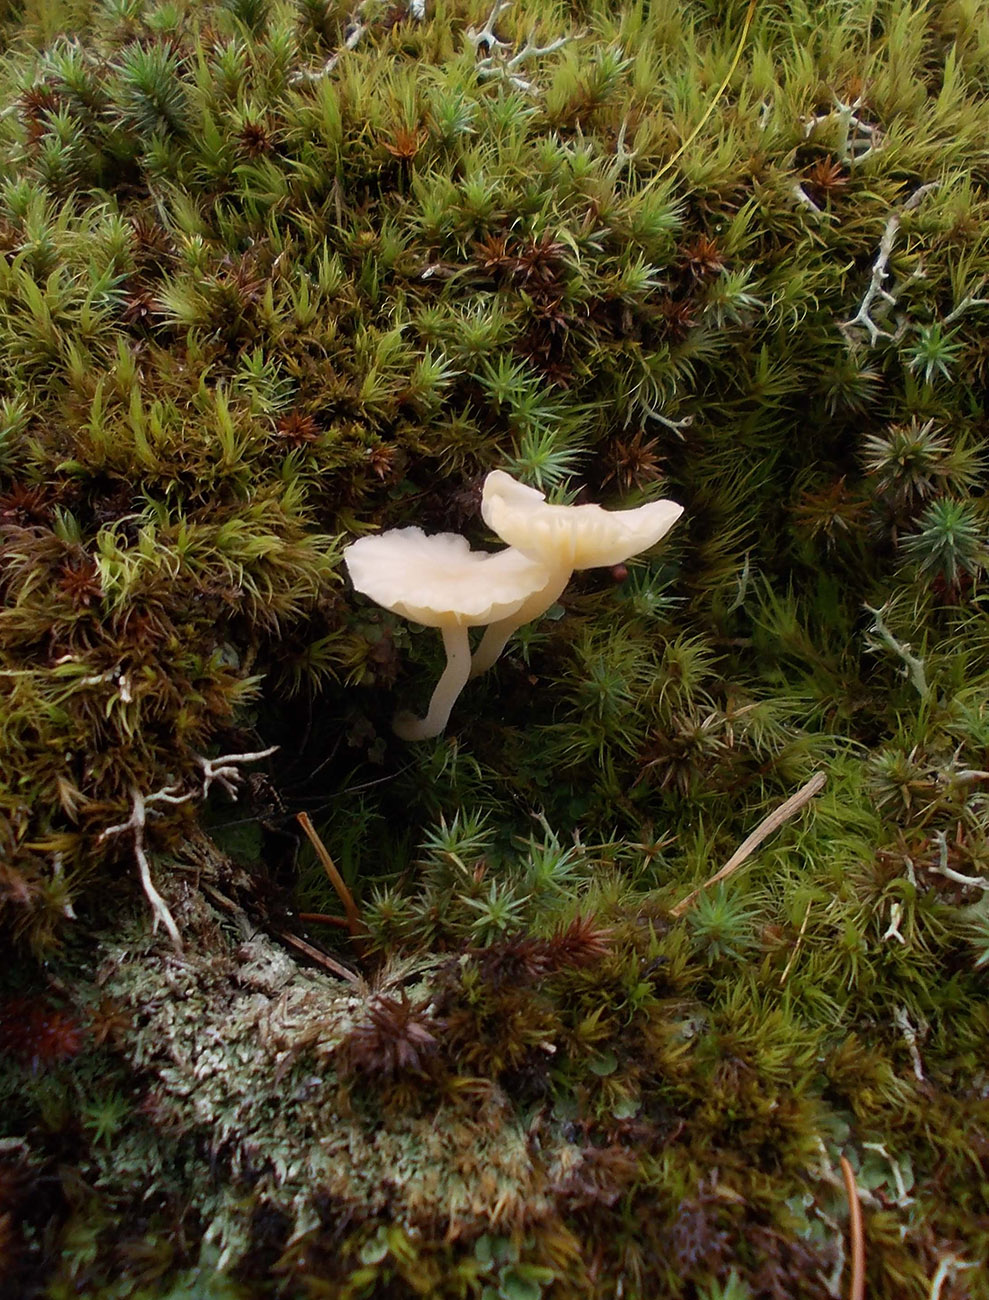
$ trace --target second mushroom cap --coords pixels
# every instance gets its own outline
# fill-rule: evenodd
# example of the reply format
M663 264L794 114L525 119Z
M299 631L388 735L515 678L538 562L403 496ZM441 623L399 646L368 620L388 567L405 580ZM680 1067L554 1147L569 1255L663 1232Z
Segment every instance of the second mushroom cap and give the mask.
M483 489L482 514L485 521L500 538L518 551L550 567L565 565L573 570L617 564L651 547L669 531L683 512L683 507L672 501L662 500L623 510L607 510L595 504L573 506L548 504L543 493L518 482L505 472L496 470L488 474Z

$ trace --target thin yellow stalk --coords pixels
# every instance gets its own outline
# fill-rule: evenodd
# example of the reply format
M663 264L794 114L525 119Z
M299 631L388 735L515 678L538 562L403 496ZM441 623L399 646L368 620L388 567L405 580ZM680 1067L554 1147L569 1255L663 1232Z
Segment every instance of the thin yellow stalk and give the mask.
M757 5L757 0L750 0L738 46L731 65L724 79L697 125L680 147L659 170L649 182L647 188L652 186L675 165L694 142L710 118L715 108L727 89L741 59Z

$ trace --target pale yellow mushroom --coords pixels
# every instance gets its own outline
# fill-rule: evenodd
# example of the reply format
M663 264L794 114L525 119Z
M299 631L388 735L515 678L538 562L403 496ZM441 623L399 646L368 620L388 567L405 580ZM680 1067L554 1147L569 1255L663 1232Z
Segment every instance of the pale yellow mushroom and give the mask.
M557 506L547 504L543 494L518 482L502 471L492 471L485 480L482 505L484 521L510 546L494 553L472 551L465 537L448 533L429 535L414 526L363 538L345 548L344 559L355 588L384 607L422 625L441 629L448 664L435 688L424 719L400 711L392 727L402 740L426 740L443 732L455 702L467 681L485 671L495 662L513 633L545 612L560 598L574 570L618 564L655 544L677 521L683 508L667 500L620 511L607 511L598 506ZM468 628L486 627L472 659Z
M556 601L565 588L574 570L618 564L656 544L674 525L684 510L674 501L662 500L625 510L610 511L593 504L573 506L547 504L544 494L519 482L501 470L488 473L483 487L482 516L490 528L509 546L544 565L551 575L541 593L536 593L518 610L490 623L474 655L470 676L478 676L495 662L512 634L520 627L538 617Z
M404 740L423 740L439 735L446 726L453 705L470 676L472 662L467 629L519 616L552 577L543 566L510 547L495 553L473 551L464 537L448 533L428 535L416 526L362 538L345 548L344 559L355 588L386 608L424 626L440 628L448 663L434 690L426 716L421 720L406 712L397 714L392 724L397 735ZM542 607L546 608L560 595L558 590Z
M482 515L489 527L507 544L550 567L569 567L570 571L602 566L613 566L653 546L671 529L683 512L683 508L671 500L662 500L623 510L607 510L595 504L573 506L548 504L543 493L518 482L505 472L496 470L487 475L483 488Z

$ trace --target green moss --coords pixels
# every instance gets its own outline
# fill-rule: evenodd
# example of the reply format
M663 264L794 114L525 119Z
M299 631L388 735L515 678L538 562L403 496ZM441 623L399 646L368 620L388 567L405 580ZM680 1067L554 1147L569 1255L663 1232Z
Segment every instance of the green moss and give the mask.
M875 1296L986 1295L984 1218L987 694L985 439L989 20L972 0L778 4L649 3L527 4L493 13L453 0L417 19L404 4L32 2L0 12L0 783L0 928L15 957L2 982L0 1281L26 1295L543 1296L823 1296L847 1289L848 1207L838 1157L852 1162L865 1217L868 1288ZM686 513L662 551L615 573L589 571L460 699L447 737L408 747L389 732L395 702L425 698L439 670L437 641L345 589L338 556L350 536L409 523L489 542L478 514L478 484L497 465L561 499L632 503L670 494ZM690 909L673 910L817 770L827 788ZM337 898L295 820L308 811L357 900L366 932L343 941ZM152 935L144 868L185 943L181 957ZM235 805L210 759L263 753L234 767ZM352 988L319 962L358 973Z

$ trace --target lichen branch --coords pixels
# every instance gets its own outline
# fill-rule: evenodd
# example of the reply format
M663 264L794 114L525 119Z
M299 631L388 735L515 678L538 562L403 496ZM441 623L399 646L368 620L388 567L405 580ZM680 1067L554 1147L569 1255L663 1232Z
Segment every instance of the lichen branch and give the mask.
M894 1021L901 1032L906 1043L912 1062L914 1074L918 1081L923 1082L925 1078L921 1056L917 1045L918 1031L911 1022L906 1007L901 1006L894 1009Z
M477 51L483 46L489 53L499 48L509 48L508 43L500 40L494 30L494 25L505 10L510 8L511 0L496 0L483 28L469 28L466 34L467 42Z
M951 312L944 318L943 325L950 326L968 311L975 308L989 306L989 298L983 298L970 294L965 296ZM981 282L977 288L983 287Z
M230 754L211 759L196 755L197 761L203 769L202 790L181 792L179 785L170 785L145 795L136 787L131 788L131 815L126 821L105 829L98 838L101 843L112 837L128 833L133 834L133 848L141 884L152 910L154 930L161 921L177 952L182 952L183 946L179 930L167 904L156 888L151 877L150 863L145 846L145 830L149 806L156 804L179 805L198 797L205 797L214 781L220 784L235 800L241 774L234 765L267 757L277 751L277 745L252 753Z
M272 755L277 751L278 745L273 745L261 751L220 756L212 760L196 754L196 760L203 770L203 779L202 796L206 796L215 781L236 801L238 794L237 788L243 777L236 764L259 761Z
M792 192L797 202L808 209L818 221L827 221L832 219L832 215L820 207L805 191L800 182L795 182L792 188Z
M131 790L132 806L131 815L127 821L106 829L100 837L101 841L117 835L132 832L134 853L143 890L151 907L154 919L152 928L156 929L159 921L163 924L177 952L182 952L183 947L178 928L166 903L155 887L151 878L150 865L144 845L144 834L148 805L156 802L180 804L194 797L193 791L179 796L176 786L169 786L145 796L135 787Z
M873 617L873 625L867 635L867 650L874 651L884 647L894 653L903 663L901 675L908 678L921 697L925 699L930 695L930 688L927 682L924 661L913 654L909 643L900 642L888 628L883 618L886 606L876 609L866 605L867 610Z
M860 163L883 147L883 138L880 128L857 115L864 102L864 97L860 96L848 104L835 96L835 108L824 114L812 116L805 122L805 138L809 138L820 125L835 123L837 127L836 152L841 161L847 165Z
M931 865L929 869L956 883L972 888L978 888L989 892L989 879L982 877L968 876L948 866L948 851L947 838L944 831L934 831L934 838L939 848L939 862ZM981 777L986 773L979 773Z
M934 183L918 187L899 211L891 214L886 223L877 255L872 268L869 285L855 315L839 326L851 346L859 342L854 331L865 331L869 337L869 345L875 347L880 338L896 338L898 333L884 329L874 320L874 313L885 317L894 306L906 285L924 276L923 270L919 268L912 273L908 280L891 290L884 287L890 272L889 263L894 249L903 214L916 208L928 192L938 187Z
M951 1254L940 1257L937 1269L932 1277L928 1294L928 1300L940 1300L942 1288L946 1280L953 1279L956 1272L976 1268L976 1263L963 1260Z
M521 75L521 69L528 61L554 53L568 43L571 37L564 35L542 46L534 44L532 36L527 37L525 45L510 57L506 52L511 48L510 43L497 38L494 28L498 19L510 6L512 0L496 0L483 27L469 29L466 34L467 41L474 49L477 60L475 70L480 79L500 78L527 94L537 94L534 82ZM486 52L483 57L479 57L482 46Z
M315 70L300 69L295 71L289 79L291 84L317 81L331 74L334 70L343 54L356 48L368 30L368 26L358 15L359 10L351 18L346 29L343 45L328 58L321 67Z

